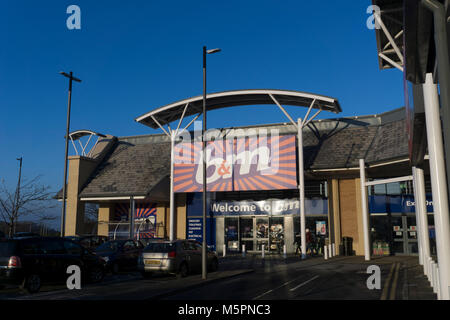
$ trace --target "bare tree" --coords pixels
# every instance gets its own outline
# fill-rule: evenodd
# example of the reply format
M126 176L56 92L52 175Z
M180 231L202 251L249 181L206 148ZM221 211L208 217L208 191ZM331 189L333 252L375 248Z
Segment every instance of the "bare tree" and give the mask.
M8 231L10 236L14 233L19 218L27 216L33 216L42 221L54 220L56 218L45 211L55 206L50 203L51 197L54 193L49 191L50 187L42 185L39 181L41 176L37 176L30 180L24 179L20 187L20 193L16 191L10 191L3 179L0 185L0 217L8 227Z

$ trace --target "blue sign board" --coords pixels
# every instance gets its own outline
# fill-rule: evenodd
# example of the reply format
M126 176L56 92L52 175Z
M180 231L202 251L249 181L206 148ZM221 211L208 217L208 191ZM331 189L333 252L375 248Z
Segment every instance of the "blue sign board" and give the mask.
M369 213L415 213L415 200L413 195L400 195L396 196L392 195L373 195L369 197ZM426 198L427 212L433 212L433 204L431 195L427 195Z

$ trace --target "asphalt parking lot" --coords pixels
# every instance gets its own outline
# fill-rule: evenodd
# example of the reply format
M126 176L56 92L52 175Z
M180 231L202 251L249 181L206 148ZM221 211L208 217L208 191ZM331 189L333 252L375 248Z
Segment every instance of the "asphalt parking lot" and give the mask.
M201 279L201 275L197 274L180 279L173 276L161 275L144 280L138 272L124 273L106 276L102 283L83 286L81 290L68 290L64 285L54 286L44 286L39 293L31 295L17 289L0 290L0 299L13 300L178 300L435 300L436 296L422 272L417 257L380 257L366 263L363 257L337 257L327 260L319 257L302 260L296 256L290 256L285 259L277 255L267 255L263 260L260 256L248 254L245 258L239 255L225 257L220 259L220 268L218 272L209 274L206 281ZM369 290L366 283L369 276L366 269L371 265L379 266L381 271L381 289Z

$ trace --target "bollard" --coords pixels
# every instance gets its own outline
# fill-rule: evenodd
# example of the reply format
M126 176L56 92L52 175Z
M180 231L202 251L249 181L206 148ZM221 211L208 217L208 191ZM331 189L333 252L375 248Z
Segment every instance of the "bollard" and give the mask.
M224 243L223 248L223 257L227 256L226 255L226 246Z
M287 252L286 245L284 245L283 248L283 254L285 260L287 257Z
M265 246L263 243L262 248L262 257L264 260L265 250Z
M244 258L246 254L245 245L244 243L242 246L242 255Z
M328 246L328 254L329 258L332 258L332 248L330 243Z
M327 260L328 258L328 251L325 245L324 250L324 259Z
M332 249L333 257L336 256L336 248L334 242L332 245Z

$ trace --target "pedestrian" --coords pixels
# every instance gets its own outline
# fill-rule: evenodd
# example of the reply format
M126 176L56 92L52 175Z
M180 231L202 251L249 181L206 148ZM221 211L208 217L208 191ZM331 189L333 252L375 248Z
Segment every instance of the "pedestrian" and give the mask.
M296 233L298 234L295 234L294 244L296 245L296 250L295 254L301 253L301 237L300 233Z

